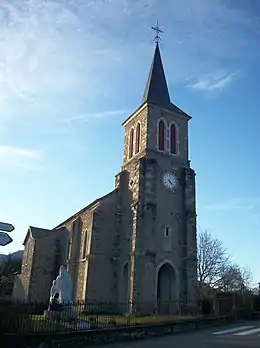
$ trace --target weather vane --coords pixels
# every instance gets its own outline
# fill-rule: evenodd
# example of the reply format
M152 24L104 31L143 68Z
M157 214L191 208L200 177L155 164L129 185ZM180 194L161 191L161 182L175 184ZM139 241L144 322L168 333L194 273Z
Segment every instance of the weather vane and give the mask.
M160 34L161 34L165 32L161 30L159 26L159 25L157 20L157 23L155 27L152 26L151 29L153 29L156 33L156 37L155 35L154 41L157 43L159 43L161 39Z

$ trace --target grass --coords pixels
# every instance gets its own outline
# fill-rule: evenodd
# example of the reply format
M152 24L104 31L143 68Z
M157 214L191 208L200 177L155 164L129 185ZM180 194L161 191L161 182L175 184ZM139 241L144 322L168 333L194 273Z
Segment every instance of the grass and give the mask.
M188 316L166 315L162 316L162 315L137 316L119 315L108 315L110 316L102 315L89 315L81 314L78 319L84 320L88 320L96 322L101 324L111 324L115 326L125 326L146 325L160 323L173 322L190 319L195 317Z
M44 315L29 315L17 314L19 315L11 316L9 320L4 323L6 326L3 331L8 332L31 333L35 333L52 332L59 331L62 329L62 325L58 323L52 322L54 321L49 321L45 319Z

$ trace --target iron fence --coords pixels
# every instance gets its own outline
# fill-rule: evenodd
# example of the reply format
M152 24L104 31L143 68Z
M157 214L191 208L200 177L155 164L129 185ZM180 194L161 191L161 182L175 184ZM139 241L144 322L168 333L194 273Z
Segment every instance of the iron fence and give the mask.
M206 299L199 303L175 301L156 303L145 302L137 303L114 303L105 301L101 302L95 301L91 302L87 301L80 301L64 304L56 310L50 310L49 303L33 302L5 302L0 303L0 331L11 333L40 333L69 332L87 330L101 330L118 327L124 327L164 323L203 317L240 315L244 316L247 311L252 311L253 306L252 301L244 301L243 305L238 301L234 301L234 297L227 296L222 298Z
M152 303L147 302L137 303L130 303L92 302L78 301L71 303L67 303L54 310L50 310L49 304L37 302L18 302L0 303L0 330L3 332L11 332L32 333L39 332L43 333L60 332L64 332L95 329L99 330L117 327L126 327L138 325L152 324L182 320L199 316L198 307L192 303L173 302L161 303L156 306Z

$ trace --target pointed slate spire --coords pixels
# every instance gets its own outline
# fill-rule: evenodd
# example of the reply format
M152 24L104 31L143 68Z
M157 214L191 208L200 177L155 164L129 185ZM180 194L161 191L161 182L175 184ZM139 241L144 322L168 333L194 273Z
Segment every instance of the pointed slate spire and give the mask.
M165 76L162 61L158 43L157 41L156 45L153 59L148 78L143 96L142 103L151 102L159 106L163 106L168 107L171 103L169 93Z

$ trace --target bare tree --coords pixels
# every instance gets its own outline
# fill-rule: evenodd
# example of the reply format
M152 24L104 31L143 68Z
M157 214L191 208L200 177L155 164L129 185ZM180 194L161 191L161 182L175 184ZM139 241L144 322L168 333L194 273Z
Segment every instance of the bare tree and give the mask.
M7 276L14 273L20 273L21 269L22 261L21 259L12 258L10 254L9 254L6 259L5 259L1 262L0 263L0 275L5 276Z
M250 269L245 266L242 267L237 264L232 263L229 255L222 242L218 239L213 237L211 233L206 230L200 232L198 236L198 277L200 294L203 295L203 290L207 287L211 289L215 289L221 291L248 293L252 291L252 274Z
M219 280L218 285L218 289L222 291L234 292L241 293L249 293L252 289L252 275L251 271L248 267L244 266L242 267L236 264L231 264L225 269L224 269Z
M209 231L205 230L200 232L198 236L198 273L199 289L201 293L205 285L211 288L217 288L218 284L225 269L229 266L230 262L230 257L227 252L223 245L222 241L218 239L213 237Z
M19 259L17 259L11 258L11 255L8 255L8 257L0 262L0 294L3 294L6 288L6 281L10 275L16 273L20 273L22 261Z

